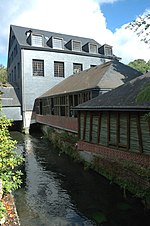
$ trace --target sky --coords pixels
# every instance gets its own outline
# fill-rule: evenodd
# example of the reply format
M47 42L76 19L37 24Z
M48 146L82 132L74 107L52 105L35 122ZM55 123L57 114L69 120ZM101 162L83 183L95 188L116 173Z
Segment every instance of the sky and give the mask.
M121 62L127 64L136 59L143 59L147 62L150 58L150 47L143 42L141 42L139 37L132 31L125 28L128 23L136 19L139 15L143 15L147 12L150 13L150 0L25 0L0 0L0 64L7 66L8 43L10 27L11 24L15 25L61 33L65 34L85 37L94 39L102 45L106 43L113 46L113 52L116 56L121 57Z

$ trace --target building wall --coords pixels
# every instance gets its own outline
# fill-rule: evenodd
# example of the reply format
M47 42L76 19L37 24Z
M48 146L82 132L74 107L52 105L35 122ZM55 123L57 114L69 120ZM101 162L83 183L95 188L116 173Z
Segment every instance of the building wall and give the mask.
M18 44L16 39L15 39L8 54L8 81L13 84L18 86L20 89L21 91L21 50L19 45ZM16 53L15 48L17 48L17 52ZM21 92L20 93L21 95Z
M104 145L102 146L110 147L114 149L132 152L150 154L150 126L149 121L145 120L145 113L131 112L110 112L106 111L102 112L99 111L95 112L88 112L84 111L80 113L79 124L79 134L80 140L95 144Z
M103 60L98 57L93 56L83 56L74 54L70 54L54 52L45 51L31 50L22 49L21 52L21 84L22 100L23 122L24 127L28 127L29 123L30 125L29 119L27 120L25 119L26 115L25 112L27 112L28 116L30 113L30 116L33 109L35 99L57 84L62 81L69 76L73 74L73 63L79 63L83 65L83 70L87 69L91 67L91 65L98 65L104 62L103 61ZM32 61L33 59L40 60L44 60L44 76L33 76ZM63 77L54 77L54 61L57 61L64 62L64 71L65 76Z
M125 160L133 162L137 164L143 165L147 167L149 167L150 163L150 156L148 155L142 155L138 153L126 152L120 150L116 150L112 148L107 147L96 144L92 144L84 141L78 141L77 145L78 149L78 150L85 151L89 153L96 154L98 154L104 158L109 160L116 160L114 161L121 159L119 160L127 161Z
M48 51L35 50L30 50L21 48L14 35L12 30L10 34L10 46L8 56L8 66L9 82L15 86L19 87L20 95L19 93L19 98L21 105L23 119L23 123L24 127L28 127L30 124L29 116L27 120L25 115L32 115L33 108L35 99L57 84L62 81L69 76L73 74L73 63L82 64L82 70L85 70L91 67L91 65L99 65L103 63L104 59L100 58L100 56L93 55L91 56L86 55L84 56L77 52L64 53L59 50L52 50L52 52ZM44 76L33 76L32 59L37 60L44 60ZM64 63L64 71L65 77L54 77L54 61L59 61ZM11 41L12 36L14 41ZM109 61L107 58L105 61Z
M73 118L69 117L62 116L60 117L61 116L51 115L36 115L36 122L39 123L57 128L68 131L75 133L77 133L78 129L78 127L77 118L71 117Z
M98 65L102 63L100 58L96 57L81 56L73 54L69 54L52 52L41 51L29 50L22 50L22 73L23 79L22 81L24 98L23 105L23 109L26 110L32 110L33 108L34 100L49 89L51 88L72 74L73 74L73 63L79 63L83 64L83 70L84 70L91 67L89 66L94 64ZM32 73L32 59L37 59L44 60L44 77L42 76L33 76ZM65 77L64 78L60 77L54 77L54 61L57 61L64 62Z
M21 107L19 106L17 107L2 107L2 114L6 115L7 118L10 119L17 121L21 121L22 120Z

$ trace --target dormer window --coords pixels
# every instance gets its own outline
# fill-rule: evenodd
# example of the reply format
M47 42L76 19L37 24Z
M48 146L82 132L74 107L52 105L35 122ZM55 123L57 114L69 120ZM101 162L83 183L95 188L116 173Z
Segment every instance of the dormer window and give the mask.
M32 46L42 47L43 45L43 35L36 34L32 34Z
M112 56L112 48L109 46L105 46L105 55L108 56Z
M89 52L91 53L95 53L96 55L97 51L97 45L95 44L89 43Z
M81 42L79 41L72 40L72 50L77 51L81 51L82 47L81 49Z
M99 48L99 53L104 55L107 56L112 56L113 55L112 46L105 44Z
M53 37L53 48L58 49L63 49L63 39L58 37Z

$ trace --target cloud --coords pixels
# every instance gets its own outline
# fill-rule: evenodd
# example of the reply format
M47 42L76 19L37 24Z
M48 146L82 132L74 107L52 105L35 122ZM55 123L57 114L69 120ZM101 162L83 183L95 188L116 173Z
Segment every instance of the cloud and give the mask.
M110 4L111 3L112 4L118 1L123 1L121 0L95 0L96 3L97 1L100 5L103 4Z
M55 0L19 0L1 0L0 5L0 15L1 27L4 29L0 29L0 54L3 55L7 52L8 40L10 24L13 24L33 28L42 29L55 32L68 34L92 38L99 42L101 44L107 43L113 46L114 54L123 58L123 63L128 63L132 59L142 58L145 59L149 59L148 51L143 43L139 42L135 34L129 35L128 31L123 26L119 29L117 29L113 34L107 27L107 22L105 17L99 8L101 4L109 3L113 4L117 1L123 1L121 0Z
M143 59L146 61L150 60L150 46L147 42L147 44L143 41L140 40L148 35L150 35L150 27L145 31L144 26L145 28L145 24L139 27L136 33L134 28L134 30L127 29L127 24L126 24L121 27L122 28L117 29L113 35L113 42L114 50L116 54L122 57L124 63L128 63L136 59ZM141 15L140 16L142 17L150 13L150 10L146 9L146 11ZM146 23L148 24L150 23L150 19L146 19ZM143 31L138 38L138 36L137 33L143 30Z
M150 51L149 47L145 43L140 41L140 40L134 32L125 28L125 26L122 26L119 30L118 28L114 34L113 39L114 53L115 51L116 55L121 57L123 62L127 64L131 61L135 60L136 59L143 59L147 61L150 60Z

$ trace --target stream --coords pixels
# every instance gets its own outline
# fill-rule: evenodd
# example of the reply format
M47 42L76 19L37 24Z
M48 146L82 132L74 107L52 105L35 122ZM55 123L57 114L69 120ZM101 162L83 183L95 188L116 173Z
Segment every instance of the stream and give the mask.
M22 187L15 192L15 202L21 225L22 226L92 226L96 225L105 226L150 226L150 214L146 212L140 200L129 194L124 199L122 189L109 181L97 173L91 170L84 170L83 165L72 160L66 155L61 153L40 133L33 133L29 135L25 135L14 130L11 134L11 136L18 141L17 148L17 152L25 156L25 162L22 168L24 174Z

